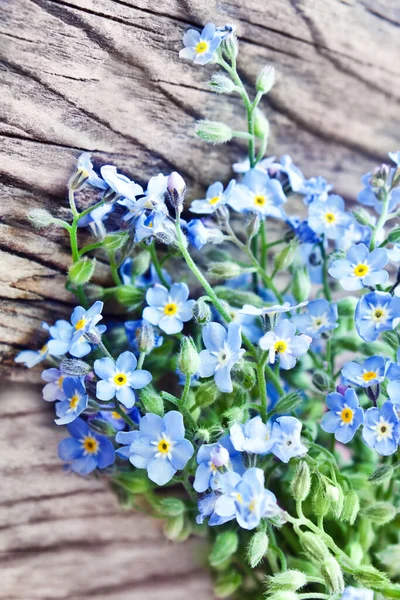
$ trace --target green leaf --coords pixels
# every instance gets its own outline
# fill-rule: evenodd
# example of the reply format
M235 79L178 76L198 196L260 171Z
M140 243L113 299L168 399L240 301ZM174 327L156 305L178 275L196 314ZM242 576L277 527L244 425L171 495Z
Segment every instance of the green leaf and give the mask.
M398 243L400 240L400 227L396 227L390 231L388 235L388 241L394 243Z
M94 272L96 263L96 259L91 259L84 257L77 262L72 265L69 270L69 278L71 282L77 285L81 285L89 282Z
M104 248L109 252L114 252L119 249L123 247L129 238L129 232L117 232L119 233L109 234L104 238L103 243Z
M275 414L282 414L294 411L296 408L302 404L303 400L300 395L296 392L292 392L282 397L277 403L274 408L272 412Z

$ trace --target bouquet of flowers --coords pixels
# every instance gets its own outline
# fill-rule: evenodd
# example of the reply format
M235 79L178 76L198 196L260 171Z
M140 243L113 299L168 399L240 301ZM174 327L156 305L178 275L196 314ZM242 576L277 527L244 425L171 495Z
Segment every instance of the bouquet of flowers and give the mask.
M270 125L258 106L275 82L274 67L266 66L259 74L251 96L237 72L238 43L232 26L217 27L209 22L202 31L188 30L179 56L200 65L212 64L222 70L211 76L210 89L218 94L234 94L242 98L247 118L247 131L235 131L222 122L201 121L196 124L197 136L214 145L240 138L248 144L248 159L232 166L239 179L210 185L204 198L192 200L179 173L154 175L145 189L110 165L102 165L98 175L87 153L82 154L68 184L70 220L57 219L44 209L33 210L29 216L35 227L59 226L69 236L72 259L66 286L79 301L69 320L43 325L50 337L41 350L23 350L15 360L31 367L45 360L43 399L55 403L56 425L65 426L68 434L57 451L66 468L80 475L103 476L112 486L123 505L162 518L166 537L178 542L192 535L209 538L208 563L215 575L215 597L281 600L400 598L399 471L400 409L400 273L400 227L396 226L400 202L400 152L389 154L390 160L362 178L363 188L352 213L323 177L306 178L289 156L265 158ZM113 285L93 285L96 256L108 262ZM305 205L303 218L291 215L291 209ZM270 227L271 218L279 223L280 233Z

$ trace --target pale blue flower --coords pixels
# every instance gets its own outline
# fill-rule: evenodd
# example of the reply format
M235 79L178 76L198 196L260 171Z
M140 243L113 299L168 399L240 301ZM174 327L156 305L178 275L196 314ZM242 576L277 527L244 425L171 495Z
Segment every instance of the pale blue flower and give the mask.
M263 316L270 315L281 314L294 311L298 309L307 305L308 301L301 302L295 305L291 304L289 301L285 301L282 305L277 305L277 304L261 308L257 308L249 304L245 304L242 309L239 310L238 313L243 314L257 316Z
M292 158L288 155L283 155L280 159L280 163L274 163L269 166L269 171L271 175L275 171L283 173L287 176L291 189L295 192L302 193L305 183L305 178L303 174L299 168L294 164Z
M396 412L394 403L386 401L380 409L375 407L369 408L365 413L365 422L362 434L364 440L369 447L374 448L380 455L387 456L393 454L397 449L399 443L400 433L400 428L399 419Z
M384 379L387 365L386 359L380 356L372 356L364 361L362 364L355 362L349 362L345 364L341 372L344 379L349 383L365 388L381 383Z
M358 195L357 199L360 204L373 207L378 214L381 214L382 210L382 201L383 197L381 194L382 187L374 187L373 183L374 173L368 173L362 177L362 182L364 187ZM389 212L393 212L400 201L400 188L397 187L389 192ZM392 168L389 171L386 186L389 187L393 178L396 169Z
M115 411L109 411L101 410L92 417L94 418L100 418L108 423L117 431L121 431L127 428L127 424L123 417L119 413ZM138 425L140 422L140 418L141 418L139 410L136 405L129 409L124 408L126 407L120 407L121 410L134 421L134 423Z
M163 418L148 412L140 421L139 430L128 432L119 432L116 436L116 441L125 447L116 452L124 458L128 458L133 465L140 469L147 469L149 479L159 485L163 485L170 481L177 471L183 470L194 451L192 444L185 437L185 431L182 414L177 411L169 411Z
M241 183L234 187L227 204L235 210L243 213L252 212L256 212L263 218L270 216L277 218L284 218L284 213L282 206L286 201L286 197L283 191L281 183L276 179L271 179L268 174L255 169L253 169L246 173Z
M215 507L218 496L216 493L212 492L203 496L199 498L198 505L199 515L197 515L196 520L197 524L202 524L205 518L209 516L208 526L218 526L223 524L233 519L235 515L231 515L227 517L221 517L215 513Z
M79 227L84 227L89 226L92 232L96 237L103 238L106 234L106 230L105 226L103 222L106 217L113 211L113 204L107 203L91 211L90 213L79 219L78 224Z
M90 153L86 152L80 155L77 162L77 169L79 176L80 174L81 179L85 179L85 183L87 183L97 188L102 189L107 189L107 183L97 175L93 168L93 165L90 159L91 157Z
M128 199L128 200L135 201L136 197L143 194L143 188L139 185L129 179L128 177L117 172L117 167L110 165L104 165L101 169L101 174L111 190L118 196L121 196Z
M191 60L196 64L204 65L212 61L215 57L216 50L217 50L221 43L221 32L216 29L214 23L208 23L204 28L201 33L196 30L192 29L189 30L184 34L183 41L185 47L179 52L179 57L183 59Z
M357 430L364 421L364 412L360 405L356 394L353 388L349 387L345 391L344 395L338 392L329 393L326 399L326 403L329 409L323 416L321 424L321 428L325 431L330 433L334 433L336 440L345 444L352 440Z
M87 311L81 306L76 306L71 316L71 321L74 331L72 338L72 343L76 343L85 333L96 331L96 326L102 318L101 312L103 308L103 302L97 300Z
M238 423L233 424L230 429L230 438L234 447L237 451L258 454L265 454L269 451L271 446L270 442L271 432L271 423L265 424L259 415L245 422L244 424Z
M209 214L213 213L222 206L228 203L230 197L236 183L236 180L231 180L224 192L222 182L217 182L211 185L207 190L205 199L192 201L190 207L190 211L199 214Z
M358 334L364 340L370 342L376 340L381 332L389 330L395 327L400 317L400 298L393 297L388 293L376 291L365 295L358 301L355 312L355 323Z
M144 309L143 314L143 318L152 324L159 326L161 330L168 334L175 334L180 332L183 328L183 324L191 319L194 300L188 300L189 290L185 283L174 283L170 290L161 285L157 284L148 290L146 294L146 300L149 306Z
M338 279L344 290L353 291L367 287L381 285L385 284L389 277L387 271L383 270L388 261L387 253L384 248L377 248L370 252L364 243L362 243L351 247L347 253L346 258L333 261L328 271L331 276Z
M283 416L276 419L273 423L269 441L270 445L270 451L283 462L288 463L291 458L295 457L304 456L307 452L307 447L301 442L301 436L302 424L297 418L289 416Z
M80 377L66 377L63 381L63 390L65 395L65 399L57 403L55 408L57 417L54 422L58 425L65 425L73 421L87 408L89 399L84 385Z
M302 188L298 190L294 190L304 195L304 204L309 205L315 201L326 202L329 198L328 193L333 189L333 185L329 184L322 176L316 176L304 181Z
M152 376L147 370L136 370L137 364L137 360L135 356L132 352L127 351L120 354L115 363L111 358L106 357L98 359L94 362L94 370L96 374L101 380L97 382L96 389L96 397L103 401L108 401L115 397L127 408L131 408L134 404L136 398L134 390L141 389L150 383Z
M205 244L210 243L218 244L222 242L224 238L224 236L220 229L214 226L207 227L205 222L200 219L191 219L183 229L188 237L189 243L199 251Z
M229 437L227 436L220 439L217 443L209 444L203 444L199 449L197 455L197 467L193 484L194 489L199 493L205 492L220 475L219 467L228 467L242 475L244 468L241 453L236 451Z
M281 368L287 370L291 369L295 366L297 358L306 354L309 348L312 338L304 334L296 335L296 326L286 318L278 323L274 331L269 331L260 339L259 344L262 350L269 350L269 363L274 364L278 356Z
M294 315L291 319L299 331L315 339L321 338L321 335L327 332L335 329L338 325L338 313L336 304L332 304L325 299L320 298L309 302L305 313L300 315Z
M200 377L209 377L214 376L215 383L220 391L230 393L233 389L231 377L231 370L234 365L241 360L245 350L241 348L241 326L235 323L230 323L227 330L219 323L213 322L208 324L203 328L202 335L203 340L206 350L200 351L200 362L199 371Z
M49 368L51 369L44 370L41 375L42 379L47 382L42 391L43 399L49 402L53 402L57 400L61 401L66 399L65 394L63 390L63 382L65 377L59 369L55 368Z
M316 233L323 234L329 239L336 239L344 234L344 230L354 218L350 213L345 212L345 206L343 198L337 195L330 195L326 201L315 200L310 204L309 209L308 224Z
M58 450L58 454L60 459L68 462L71 470L83 476L87 475L97 468L102 469L106 468L113 464L115 457L114 447L110 440L91 431L86 423L83 419L79 418L67 425L68 431L72 437L62 440L59 445Z
M25 367L30 368L34 367L41 362L46 359L49 354L49 348L47 343L41 349L37 351L31 350L26 350L19 352L15 358L15 362L24 364Z
M307 220L302 220L298 217L294 216L288 216L286 219L286 224L289 225L295 234L297 239L304 244L309 243L313 244L317 244L321 242L321 237L314 232L309 226Z
M353 219L346 227L345 235L341 236L335 240L335 248L340 251L347 252L353 245L363 243L368 247L369 247L372 234L372 230L370 226L366 226L362 225ZM377 238L377 242L380 243L382 240ZM381 235L379 233L378 236L380 239Z
M145 239L152 238L158 234L163 233L167 224L169 223L168 212L166 206L161 204L149 213L142 212L138 218L134 222L134 240L137 244Z
M254 169L264 172L268 171L272 167L276 165L275 161L277 157L273 156L271 157L265 158L258 162ZM251 170L250 162L249 158L245 158L243 161L237 162L232 165L232 168L235 173L243 174Z

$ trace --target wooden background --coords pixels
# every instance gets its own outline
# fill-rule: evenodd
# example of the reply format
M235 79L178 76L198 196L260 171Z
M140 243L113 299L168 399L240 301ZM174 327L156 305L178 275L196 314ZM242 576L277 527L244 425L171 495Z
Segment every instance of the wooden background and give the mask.
M223 119L237 130L245 125L238 99L230 101L209 93L206 83L214 68L195 67L177 60L183 32L190 26L200 27L210 19L219 24L236 23L241 41L240 65L249 83L266 62L275 65L280 77L265 105L272 127L270 153L291 153L307 176L321 174L332 182L337 192L350 199L356 197L360 176L399 147L400 4L391 0L167 0L1 0L0 46L2 54L0 120L0 478L0 557L2 569L0 600L101 599L111 600L206 599L211 599L210 583L197 563L194 542L178 546L166 543L157 527L142 516L123 513L104 485L63 474L56 456L57 444L63 433L52 424L51 408L40 400L40 391L8 385L5 380L38 381L38 373L13 366L15 352L33 343L42 319L52 321L71 312L72 298L64 291L64 277L69 261L65 236L58 228L40 233L29 228L25 214L33 207L45 206L58 216L66 215L66 182L80 151L91 150L96 164L111 162L139 182L161 171L179 170L190 185L189 197L195 197L216 179L226 180L231 176L230 163L245 153L242 145L208 148L193 136L193 121L198 118Z

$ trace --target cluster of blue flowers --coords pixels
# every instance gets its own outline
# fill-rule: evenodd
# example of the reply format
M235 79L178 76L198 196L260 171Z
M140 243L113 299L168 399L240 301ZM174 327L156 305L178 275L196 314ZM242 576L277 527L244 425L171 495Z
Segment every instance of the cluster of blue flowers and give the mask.
M70 224L47 216L47 224L61 224L70 236L73 263L69 272L68 288L76 292L81 304L73 310L70 320L57 320L54 325L42 324L49 338L40 350L22 350L15 360L31 368L45 360L49 366L42 372L44 401L55 403L55 424L66 427L70 437L60 441L59 456L71 470L83 476L103 469L114 483L133 495L137 482L151 508L173 520L170 528L179 540L196 525L220 526L235 521L244 532L256 530L253 538L245 538L252 567L266 555L275 578L279 561L283 575L287 565L273 529L292 524L300 543L296 545L289 535L281 541L289 553L300 547L312 560L320 553L324 579L305 579L299 586L325 582L330 596L318 593L316 597L372 600L371 590L344 585L341 568L353 575L358 572L354 557L364 553L370 561L370 541L365 531L354 536L358 547L338 565L337 543L323 528L324 517L354 523L360 504L348 464L372 463L395 477L397 466L393 456L400 446L400 228L390 223L400 215L400 153L389 153L392 165L383 165L362 178L359 206L351 213L324 177L306 178L289 156L264 158L268 135L267 125L255 135L253 122L258 101L273 86L273 68L267 67L257 77L257 96L252 104L236 70L237 44L233 27L208 24L202 31L188 30L180 56L200 65L215 64L227 71L212 78L211 87L219 93L240 93L248 110L249 133L234 132L224 124L204 121L198 125L198 135L207 142L222 143L236 136L249 140L249 158L232 166L237 178L210 185L203 198L187 202L185 180L177 173L155 175L143 187L108 164L96 171L87 152L81 155L68 185L72 220ZM114 286L106 288L90 287L96 262L86 256L95 250L108 256ZM188 493L187 505L179 500L163 514L155 486L182 485ZM82 189L101 195L97 203L79 213L74 195ZM296 600L296 570L283 586L289 600ZM78 233L84 227L94 235L95 242L80 249ZM270 219L281 222L283 236L271 238ZM307 514L316 511L317 523L304 516L302 505L312 495ZM211 243L213 260L197 252ZM295 500L297 517L292 516L288 489ZM290 213L291 207L303 206L302 217ZM375 589L371 578L354 577ZM302 529L320 539L312 543ZM232 590L235 577L222 589ZM237 532L235 524L222 531ZM97 291L101 299L89 304ZM364 493L366 504L374 492ZM188 519L198 507L197 518Z

